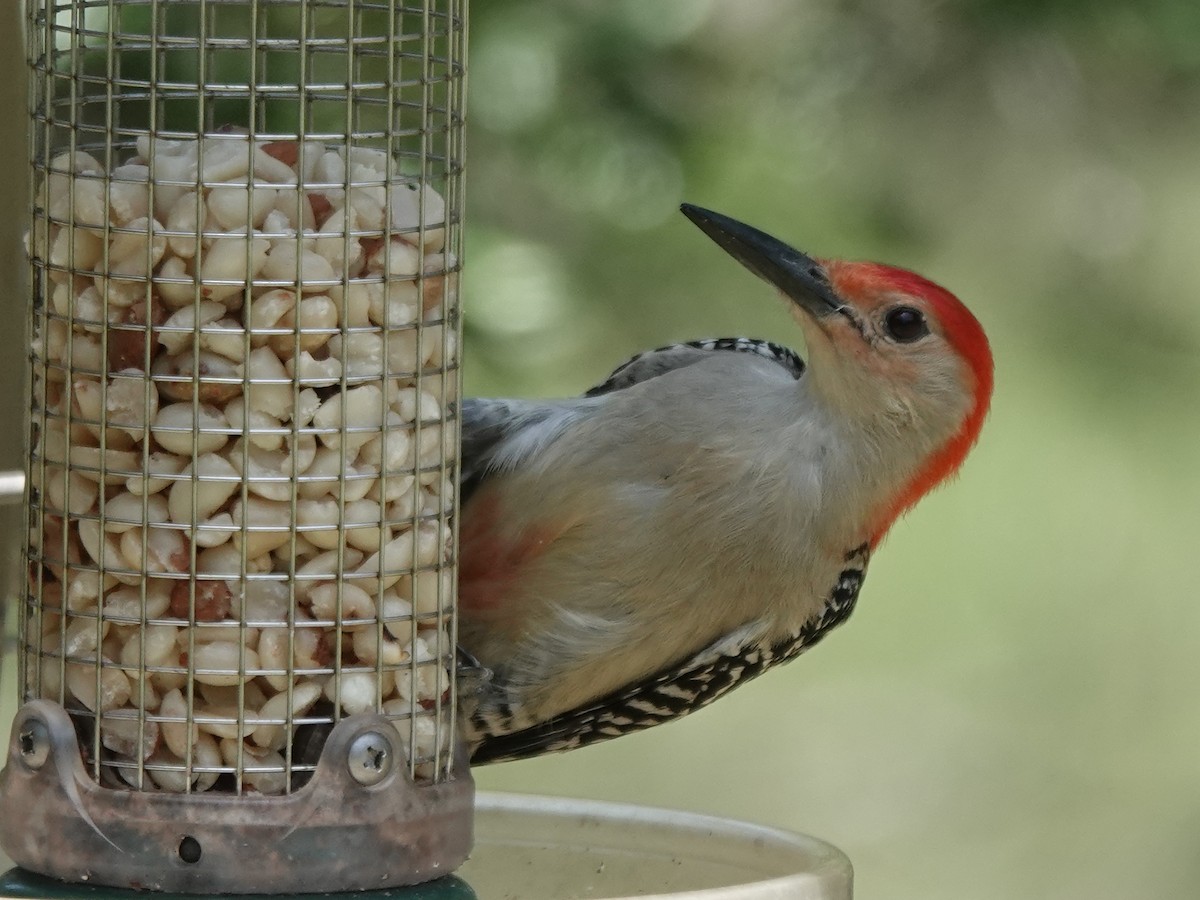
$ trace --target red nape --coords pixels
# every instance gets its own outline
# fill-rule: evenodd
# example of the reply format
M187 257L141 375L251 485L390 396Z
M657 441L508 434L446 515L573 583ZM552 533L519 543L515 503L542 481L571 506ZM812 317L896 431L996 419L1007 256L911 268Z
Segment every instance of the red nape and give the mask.
M886 293L897 292L924 300L947 341L965 363L972 382L973 402L958 432L937 451L899 494L881 518L871 541L873 547L881 541L894 521L929 491L954 473L961 465L979 435L990 404L994 379L994 365L989 343L981 325L972 313L952 293L913 271L876 263L843 263L831 265L831 277L838 291L847 297L876 296Z

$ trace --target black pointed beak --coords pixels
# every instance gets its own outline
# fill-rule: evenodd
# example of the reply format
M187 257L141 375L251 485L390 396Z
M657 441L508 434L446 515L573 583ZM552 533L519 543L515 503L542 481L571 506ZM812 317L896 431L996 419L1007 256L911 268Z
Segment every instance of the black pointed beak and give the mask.
M779 289L795 303L817 319L843 310L844 305L838 298L828 280L824 267L814 259L758 229L718 213L685 203L680 210L694 223L728 253L754 273Z

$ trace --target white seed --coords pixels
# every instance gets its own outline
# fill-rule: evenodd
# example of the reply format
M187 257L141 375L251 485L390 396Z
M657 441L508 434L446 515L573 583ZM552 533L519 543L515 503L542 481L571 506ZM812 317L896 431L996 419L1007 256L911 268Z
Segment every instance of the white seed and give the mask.
M395 164L384 150L359 146L340 147L336 152L343 156L351 172L351 182L372 181L382 181L395 171Z
M99 339L88 335L76 335L70 349L71 369L77 373L91 373L98 374L102 372L104 367L104 357ZM65 352L65 342L66 324L61 322L50 322L52 332L59 330L53 326L63 326L63 348ZM49 359L61 360L66 354L61 351Z
M248 709L245 716L245 723L239 728L239 707L234 703L225 705L208 705L197 708L195 717L199 731L221 738L238 738L239 732L247 734L257 728L256 715Z
M254 743L261 747L267 747L277 750L282 749L286 741L285 727L290 719L302 717L306 714L321 696L322 691L319 685L310 681L297 683L291 692L290 704L286 690L267 700L258 713L257 720L264 723L257 727L252 736Z
M383 544L388 543L392 537L392 529L386 525L380 526L381 510L380 504L372 500L365 499L346 503L344 510L345 528L345 538L348 544L365 552L377 552Z
M330 355L342 361L349 377L362 376L382 377L384 370L383 359L384 341L379 333L365 332L353 332L345 335L335 334L328 341Z
M368 302L368 318L371 323L390 329L399 329L416 323L421 306L419 293L415 282L409 279L391 279L383 282L371 282L364 285Z
M194 389L197 393L199 402L221 405L242 391L241 374L234 362L218 354L202 350L194 356L189 351L175 356L163 354L154 361L151 372L162 396L171 400L192 402Z
M350 715L376 711L383 696L389 693L394 683L392 673L385 670L379 679L374 672L343 672L335 691L335 679L330 679L326 684L324 693L328 699L334 702L340 701L341 708Z
M193 465L188 466L182 474L194 477L177 481L171 486L167 500L171 521L179 524L192 524L212 518L240 488L240 475L236 468L224 458L213 453L206 453L197 457ZM193 506L193 481L195 494L195 506ZM232 529L233 523L230 518L229 524Z
M261 147L256 147L254 153L254 174L258 177L271 182L287 185L295 183L297 179L295 170L287 164L264 151Z
M435 397L426 391L418 391L414 388L408 388L401 391L393 403L393 408L397 410L405 421L410 422L418 421L427 423L443 421L445 414Z
M316 221L309 198L298 190L279 188L275 209L265 217L262 228L263 232L275 238L294 237L298 231L310 232L316 228Z
M234 232L215 240L212 245L203 255L200 264L201 296L211 300L224 300L242 292L248 280L258 277L266 262L271 243L267 239L256 236L249 237L243 232Z
M108 272L112 275L132 276L142 278L148 275L161 261L166 251L167 239L162 233L163 225L144 216L129 222L121 231L115 231L110 242L108 260Z
M205 182L225 182L249 175L250 170L252 146L241 136L205 137L200 148L200 175Z
M360 228L366 231L384 231L384 205L387 193L381 182L376 186L357 186L350 189L348 205L353 211ZM356 172L352 166L349 178L353 181L358 179L354 176L363 174L361 168ZM330 199L334 199L332 192Z
M103 241L95 231L79 228L60 228L51 243L48 258L50 265L65 268L69 267L77 271L96 271L101 260L104 246Z
M293 424L298 428L303 428L308 426L320 405L321 401L319 396L313 388L307 388L299 392L293 417Z
M381 559L383 575L378 581L384 589L392 586L404 574L411 572L418 557L421 543L418 531L406 531L386 544L381 551L374 553L367 557L361 565L354 570L355 574L375 578L381 572ZM418 539L414 541L414 535L418 535Z
M98 521L83 519L78 522L77 529L80 543L92 562L107 569L116 569L125 567L119 548L118 539L115 535L102 534Z
M250 224L257 228L262 225L267 214L275 207L279 193L273 188L257 185L253 188L253 197L243 178L241 183L216 186L209 193L207 199L208 211L217 224L227 230L245 226L249 217Z
M184 260L175 256L168 256L162 263L153 277L154 288L168 309L178 309L193 303L196 298L195 283Z
M190 785L192 780L183 763L182 759L177 758L171 753L160 748L150 759L145 762L145 771L156 786L163 791L180 793L186 791Z
M318 581L328 580L340 574L338 563L339 550L331 550L319 554L306 562L296 570L295 587L295 596L299 599L305 599ZM351 571L362 562L364 554L347 546L341 552L344 571Z
M390 242L381 245L368 254L365 261L366 271L372 274L383 274L392 278L414 278L422 271L420 251L411 244L394 237ZM389 323L393 326L397 323Z
M275 751L255 747L253 752L247 747L247 754L244 758L242 782L260 793L270 795L283 793L287 788L288 783L285 760L282 755ZM233 765L228 759L231 754L236 760L236 748L231 748L228 752L224 749L227 743L232 744L237 743L222 741L223 756L228 764Z
M157 747L160 739L160 728L157 722L147 721L141 724L136 716L122 715L103 715L100 721L100 735L103 746L126 759L149 759Z
M371 467L389 476L402 475L413 470L415 458L411 429L405 426L400 414L389 410L386 429L363 445L356 460L357 464Z
M136 679L139 671L143 671L141 655L144 647L145 656L144 663L146 667L171 666L179 665L179 652L177 642L179 628L172 625L146 625L133 633L121 650L120 659L121 664L132 671L127 674Z
M190 665L196 681L203 684L218 685L236 685L254 677L252 672L260 667L257 652L232 641L213 641L195 645L195 650L190 660ZM238 668L244 662L244 668Z
M145 498L128 492L111 494L105 504L104 511L105 521L104 530L110 533L120 534L136 526L143 526L147 524L164 524L169 521L167 502L160 495L151 495ZM145 516L143 514L143 501L146 505Z
M359 281L353 281L346 285L337 285L330 288L328 295L338 308L339 316L338 325L349 328L367 328L371 323L368 312L370 305L370 285Z
M85 377L78 377L73 380L71 398L76 418L88 424L99 423L103 421L102 412L103 408L102 391L100 384L96 380Z
M425 335L422 347L423 355L422 364L434 368L440 368L457 359L457 336L454 330L441 325L426 325L425 330Z
M381 616L387 633L399 643L405 645L411 643L415 631L414 610L412 604L398 595L394 589L384 594L381 606Z
M271 290L251 300L250 308L251 346L258 347L265 345L270 335L261 332L279 327L280 320L295 307L296 295L294 291L280 288Z
M244 478L251 492L270 500L287 501L291 497L293 479L304 472L313 462L316 452L316 438L310 434L286 435L286 441L289 448L295 443L296 450L294 454L285 450L267 451L252 445L244 447L241 438L235 445L229 457L234 466Z
M308 541L303 534L297 534L294 546L294 558L300 563L318 554L320 549ZM272 553L278 565L283 568L290 568L293 557L292 548L281 547Z
M202 792L210 789L218 779L223 762L217 742L207 734L198 734L193 751L192 761L195 780L194 789Z
M144 374L139 370L130 369L119 373L131 377L114 377L109 383L106 400L108 414L107 421L111 426L121 429L137 440L142 439L147 424L156 418L159 406L158 392L152 384L148 386Z
M137 219L144 219L150 215L148 186L149 170L147 166L127 164L113 168L109 190L109 197L111 220L115 225L126 225Z
M65 599L68 609L73 613L88 612L95 608L103 591L117 583L116 579L110 575L93 572L72 570L67 586Z
M304 182L311 182L315 180L316 168L317 164L327 151L323 143L315 141L305 141L300 144L298 168Z
M240 528L252 527L260 530L234 532L233 545L239 549L245 546L247 557L256 557L267 553L289 542L290 507L288 503L269 500L251 496L244 501L240 499L235 502L230 510L235 524Z
M438 746L438 724L433 716L415 715L406 720L397 720L392 723L400 738L401 748L406 758L413 760L432 760L441 752L445 751L446 740L444 735L448 729L443 729L442 746ZM430 766L416 765L417 777L427 778L431 776Z
M138 623L143 622L142 592L141 585L118 587L106 593L103 608L105 617L119 622ZM146 621L162 617L168 610L170 603L170 593L175 581L159 578L148 578L143 581L145 585L145 600L144 617Z
M245 368L251 382L247 390L249 407L267 414L281 421L285 420L290 416L293 406L293 387L290 376L276 355L267 347L261 347L251 352Z
M200 336L200 347L234 361L239 361L245 356L245 333L238 321L229 317L224 317L202 328Z
M369 594L362 588L346 582L341 582L341 617L338 616L338 584L327 582L314 586L309 592L308 597L313 615L317 620L336 623L344 623L344 630L350 631L365 627L376 617L375 603Z
M282 448L285 436L290 429L285 428L279 419L255 409L246 410L243 397L236 397L226 405L224 413L231 426L242 430L252 445L263 450L273 451Z
M344 468L345 476L345 500L363 499L374 485L378 472L367 467L359 467L345 460L335 448L319 447L312 463L299 481L297 491L299 496L306 499L318 499L328 495L337 495L340 477Z
M454 573L450 570L435 571L431 570L424 570L416 573L412 578L410 584L411 598L415 611L421 615L444 613L454 602Z
M154 494L166 488L173 481L168 476L175 475L182 471L187 462L183 457L164 452L154 451L149 454L146 469L146 476L136 475L126 479L125 486L130 493L137 495L145 494ZM190 437L188 451L190 456Z
M180 690L176 689L163 694L158 713L163 740L170 751L178 757L186 756L188 746L197 739L198 730L194 724L190 727L191 734L189 739L189 729L186 722L187 714L187 702Z
M315 163L313 170L313 179L318 182L336 186L344 182L346 178L346 166L344 158L336 151L328 150L319 157Z
M73 204L65 177L60 181L61 189L57 189L54 182L55 176L51 176L49 196L53 198L48 211L51 217L69 221L76 227L85 227L100 228L108 221L109 215L105 198L105 183L98 177L75 178Z
M223 304L210 300L205 300L197 304L186 306L174 312L157 331L157 339L166 349L168 353L177 354L191 348L197 325L203 326L216 321L225 315L226 309Z
M167 238L170 249L178 258L191 259L196 255L198 244L197 234L202 229L200 216L205 207L199 203L196 191L188 191L180 196L171 206L166 219L166 229L169 233Z
M445 221L446 215L445 202L439 193L427 185L409 185L402 187L394 187L391 192L391 202L390 207L392 228L405 232L402 236L407 242L422 246L427 253L442 251L445 243ZM425 228L423 235L418 229L423 222Z
M371 487L366 496L370 499L380 502L392 504L414 493L415 476L408 474L391 474L380 478ZM403 512L398 516L394 516L389 508L389 521L396 521L413 517L413 511ZM402 505L399 509L411 509L412 503L407 506Z
M68 295L63 309L55 311L71 316L73 325L90 333L97 333L105 320L104 301L100 293L92 283L85 279L77 279L74 284L68 283L59 286ZM121 315L117 309L109 310L109 319Z
M326 446L340 449L348 455L354 453L376 433L384 421L383 394L379 387L372 384L365 384L334 395L324 401L313 417L314 425L324 430L319 437ZM342 433L343 424L349 430Z
M285 691L291 681L287 673L289 661L289 640L287 628L264 628L260 634L258 649L261 669L270 671L262 676L272 688L278 691ZM271 669L277 674L269 674Z
M296 240L287 239L270 241L270 250L260 271L261 277L265 280L287 284L298 284L303 292L325 291L340 280L329 261L311 249L298 249Z
M68 689L85 707L94 712L105 712L125 706L131 697L131 685L128 679L120 669L104 666L100 671L100 686L97 694L95 669L94 665L70 664L66 666L66 681Z
M232 579L240 578L242 553L237 546L224 544L217 547L204 550L197 555L197 571L205 574L223 576ZM272 564L269 555L249 555L246 561L246 573L250 575L272 572Z
M352 276L358 272L361 267L364 256L361 242L356 237L347 237L347 232L361 230L356 211L351 209L335 209L321 227L313 244L314 251L324 258L334 272L345 271Z
M298 627L292 639L294 653L293 664L296 669L310 672L319 671L329 671L333 657L330 647L330 637L325 631L311 627ZM297 617L297 623L307 621Z
M379 662L386 666L396 666L408 659L409 653L400 642L391 639L385 630L382 639L374 626L361 628L353 633L351 645L355 655L361 663L373 665Z
M223 512L213 516L198 525L193 534L193 541L198 547L209 548L218 546L229 540L237 529L229 513Z
M142 550L143 528L132 528L120 535L120 550L125 568L148 573L177 573L186 571L190 561L190 557L186 539L180 530L162 527L151 527L145 529L146 550L143 557Z
M70 660L81 660L87 662L95 660L95 651L109 630L110 623L90 617L68 617L70 622L66 630L62 648L64 657Z
M290 591L287 582L280 580L266 580L256 579L245 582L243 590L244 615L247 623L253 625L265 623L281 623L286 622L291 603Z
M96 500L98 492L98 485L75 472L69 472L61 467L47 467L44 488L46 496L46 509L60 514L69 513L76 516L89 512ZM33 469L36 484L37 467Z
M300 301L298 310L300 334L298 340L300 350L310 353L325 345L337 328L338 311L336 306L327 295L305 297ZM297 339L294 333L271 336L267 342L281 359L287 359L294 355ZM276 326L295 330L297 311L293 309L285 311Z
M190 457L194 450L200 454L214 453L226 445L229 435L218 430L229 428L230 424L223 412L215 406L204 404L194 407L191 403L183 402L160 407L155 418L152 433L156 442L166 450L179 455L171 459L180 459L180 471L184 462L180 457ZM235 421L232 427L237 427L240 423ZM168 471L163 474L177 474Z
M339 539L338 530L338 522L340 518L340 506L336 499L327 496L322 499L298 499L296 506L296 515L297 525L306 540L315 547L330 551L336 547Z
M316 360L308 351L302 351L299 357L289 358L285 364L287 373L302 384L318 387L324 387L339 383L342 376L342 363L332 356L322 360Z

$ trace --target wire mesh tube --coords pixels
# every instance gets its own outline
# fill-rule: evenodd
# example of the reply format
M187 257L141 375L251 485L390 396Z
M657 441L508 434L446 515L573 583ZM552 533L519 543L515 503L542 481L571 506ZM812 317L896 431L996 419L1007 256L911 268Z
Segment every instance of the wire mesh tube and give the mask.
M414 816L413 796L469 810L470 783L454 742L454 559L462 177L462 112L465 0L430 0L415 6L360 0L30 0L32 219L28 239L32 292L28 579L20 620L23 700L3 789L9 794L51 779L83 786L83 811L108 842L145 842L144 831L171 822L171 832L146 850L167 872L147 887L215 890L224 837L177 832L188 807L227 810L205 827L239 824L274 842L280 816L296 832L296 804L363 789L389 807L384 872L333 875L325 852L319 884L306 874L285 885L269 865L220 886L222 890L329 890L417 881L462 860L469 845L469 818L438 859L397 860L396 840L435 844L420 828L396 839L397 807ZM362 835L362 820L381 816L361 798L343 802L356 862L381 848ZM17 862L67 878L57 848L35 860L8 845L38 843L12 827L0 836ZM106 822L104 804L117 794L145 820ZM129 882L92 861L78 869L109 883ZM279 860L306 854L326 835L306 836ZM279 795L277 804L239 803L245 794ZM340 824L323 810L327 833Z

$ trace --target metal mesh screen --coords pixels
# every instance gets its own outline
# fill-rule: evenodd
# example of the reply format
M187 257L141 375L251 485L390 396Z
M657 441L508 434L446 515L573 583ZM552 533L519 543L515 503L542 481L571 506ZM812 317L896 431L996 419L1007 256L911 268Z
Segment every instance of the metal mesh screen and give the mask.
M23 697L53 699L71 714L90 775L104 785L149 790L287 793L304 783L330 725L348 714L381 712L392 721L414 777L437 781L450 776L453 716L456 400L459 381L457 284L461 251L464 0L427 0L423 5L339 0L28 0L33 214L29 234L32 294L28 581L21 613Z

